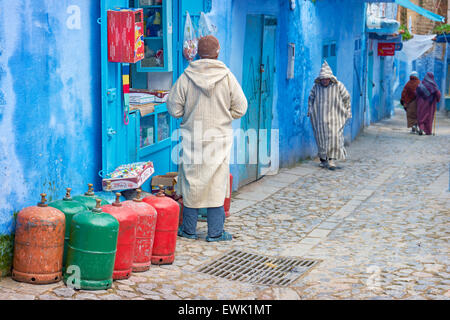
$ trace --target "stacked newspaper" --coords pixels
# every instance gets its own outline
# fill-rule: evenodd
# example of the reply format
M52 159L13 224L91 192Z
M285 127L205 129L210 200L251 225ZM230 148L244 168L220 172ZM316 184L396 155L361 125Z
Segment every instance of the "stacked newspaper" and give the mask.
M155 102L155 96L151 94L143 93L131 93L129 94L130 104L137 105L146 104Z

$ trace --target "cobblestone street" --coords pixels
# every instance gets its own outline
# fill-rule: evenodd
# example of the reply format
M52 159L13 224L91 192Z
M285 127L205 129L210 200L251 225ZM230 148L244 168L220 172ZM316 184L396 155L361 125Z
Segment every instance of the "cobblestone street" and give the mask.
M403 110L396 109L395 117L369 126L347 149L349 158L334 171L319 168L317 160L303 161L293 168L283 169L276 176L267 176L233 194L230 217L226 219L225 227L234 237L232 242L209 243L205 241L207 222L198 222L200 240L178 239L174 265L152 266L148 272L135 273L128 280L114 281L112 289L101 291L76 291L67 287L61 282L50 285L32 285L16 282L8 278L0 279L0 299L158 299L367 299L450 299L450 196L449 192L450 120L442 114L438 115L437 136L410 135ZM271 256L315 259L320 261L313 268L288 286L268 286L228 280L198 272L199 267L230 251L231 249Z

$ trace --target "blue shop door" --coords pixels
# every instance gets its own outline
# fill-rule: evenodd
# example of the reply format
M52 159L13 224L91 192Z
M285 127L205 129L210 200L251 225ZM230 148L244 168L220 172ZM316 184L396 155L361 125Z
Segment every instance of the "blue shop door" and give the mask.
M176 169L176 164L171 161L171 151L172 147L171 136L174 125L174 121L167 112L166 104L164 103L155 106L155 111L143 117L139 111L129 111L128 116L128 125L124 118L124 103L122 87L122 63L113 63L108 61L107 30L107 10L117 7L127 7L134 6L134 1L124 0L101 0L101 45L102 95L102 176L106 175L122 164L144 161L152 161L155 168L154 175L163 174ZM147 72L138 73L136 69L136 64L130 64L131 73L130 78L130 87L137 88L146 88ZM164 8L172 10L171 0L166 0ZM150 187L150 179L142 187L146 192ZM172 19L170 13L166 15Z
M108 57L107 32L107 10L116 7L128 7L128 0L101 0L101 69L102 73L101 77L102 117L102 167L103 175L113 171L116 167L129 161L128 146L128 128L124 123L124 111L121 73L122 75L122 64L109 62Z
M272 17L261 15L247 15L243 64L243 89L248 101L248 109L246 114L241 120L241 127L245 133L240 138L239 148L236 157L239 162L239 185L242 186L258 179L265 173L265 169L270 166L270 148L273 95L273 83L275 68L275 56L276 19ZM245 161L244 165L241 161Z

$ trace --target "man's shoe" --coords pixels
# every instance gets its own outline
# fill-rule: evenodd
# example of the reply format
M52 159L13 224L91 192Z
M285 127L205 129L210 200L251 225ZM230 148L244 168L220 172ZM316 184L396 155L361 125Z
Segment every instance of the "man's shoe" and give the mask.
M232 239L232 235L229 233L225 231L223 231L222 235L218 237L212 238L208 236L207 235L206 240L207 242L224 241L231 241Z
M320 164L318 165L322 168L327 168L328 166L328 161L326 160L320 159Z
M197 240L198 238L199 237L195 234L191 234L193 235L185 233L182 229L182 227L181 225L178 229L178 233L177 234L178 236L186 238L191 239Z
M333 160L329 160L328 162L328 166L329 170L335 170L336 168L336 166Z

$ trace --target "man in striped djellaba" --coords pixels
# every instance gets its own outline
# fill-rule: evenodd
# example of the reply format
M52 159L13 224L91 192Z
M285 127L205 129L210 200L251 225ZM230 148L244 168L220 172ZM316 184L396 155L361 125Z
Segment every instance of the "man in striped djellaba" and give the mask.
M318 155L321 161L320 166L332 170L336 168L335 160L344 160L346 157L346 151L344 145L343 129L348 119L352 118L350 96L343 83L337 80L326 60L322 66L319 76L316 78L308 100L308 116L310 118L318 148Z

